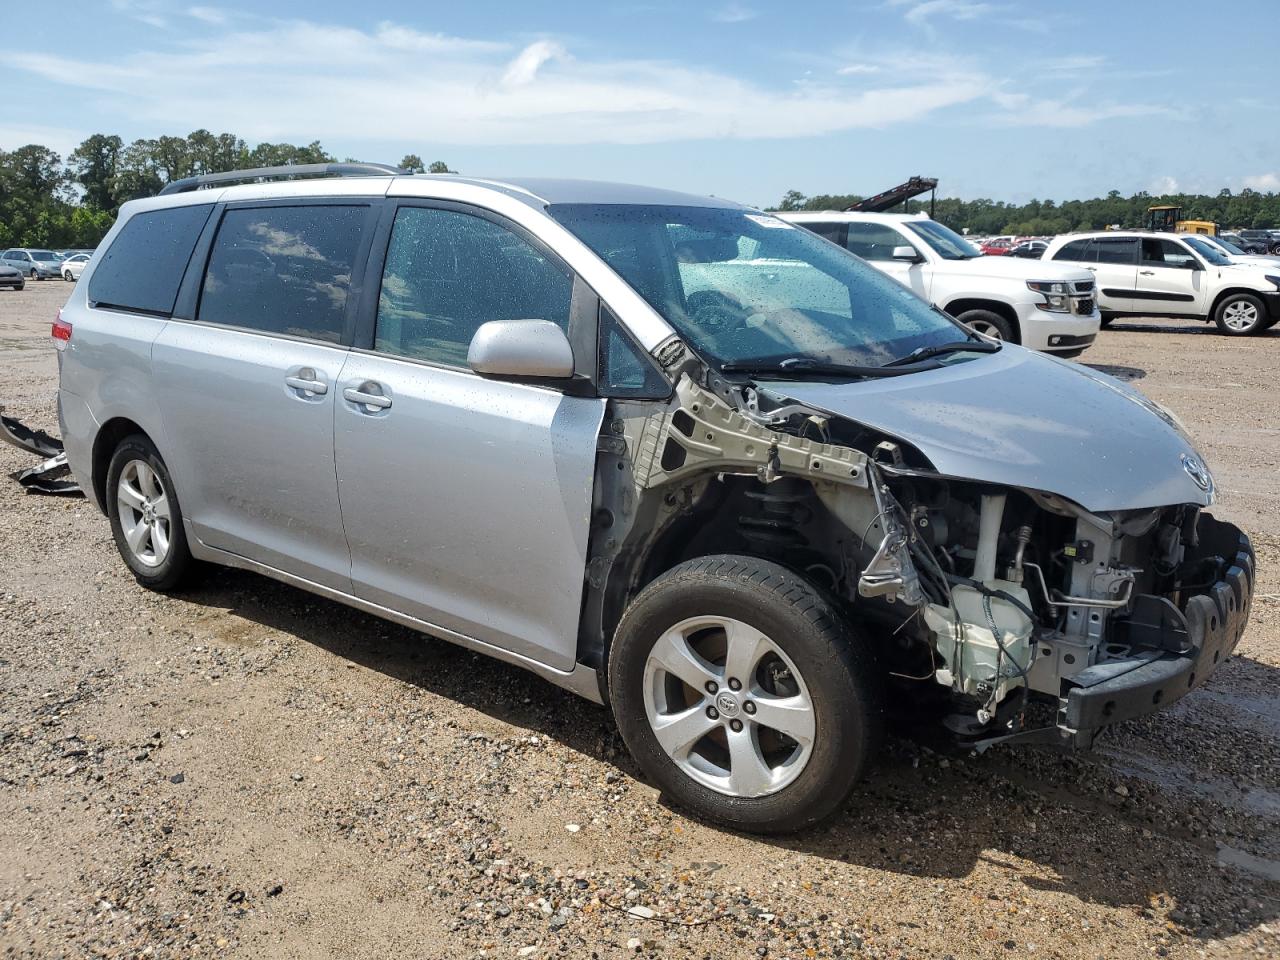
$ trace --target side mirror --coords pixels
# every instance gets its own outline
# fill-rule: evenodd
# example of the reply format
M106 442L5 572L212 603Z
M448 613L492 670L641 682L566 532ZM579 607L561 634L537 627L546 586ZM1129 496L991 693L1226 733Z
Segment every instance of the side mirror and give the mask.
M487 376L518 377L548 379L568 379L574 374L574 358L572 349L564 330L547 320L526 320L489 321L478 328L469 346L467 363L474 372Z
M1197 259L1193 257L1189 257L1184 263L1184 268L1193 271L1197 271L1201 269L1201 265Z
M901 245L893 248L892 255L892 259L897 260L908 261L914 263L921 262L922 258L914 247L909 245Z

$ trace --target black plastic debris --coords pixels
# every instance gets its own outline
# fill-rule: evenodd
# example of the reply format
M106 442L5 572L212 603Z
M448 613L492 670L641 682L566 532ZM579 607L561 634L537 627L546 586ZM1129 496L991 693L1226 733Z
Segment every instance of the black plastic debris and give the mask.
M43 431L31 428L11 417L4 416L0 412L0 438L18 448L43 458L39 464L16 472L9 475L30 493L58 495L82 495L82 490L72 476L61 441Z

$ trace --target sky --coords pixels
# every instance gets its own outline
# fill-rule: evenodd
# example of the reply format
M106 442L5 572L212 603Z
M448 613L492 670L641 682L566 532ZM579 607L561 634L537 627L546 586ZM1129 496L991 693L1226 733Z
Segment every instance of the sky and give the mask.
M66 0L7 29L0 70L11 108L0 121L0 150L40 142L64 154L92 132L117 133L126 140L207 129L259 141L320 142L336 156L393 163L411 152L471 175L567 176L633 182L720 196L759 206L776 204L785 192L872 194L918 174L940 178L940 195L1021 202L1149 191L1280 190L1280 101L1274 52L1280 0L1231 0L1228 16L1201 0L852 0L848 2L533 2L385 0L370 4L320 0L194 5L173 0Z

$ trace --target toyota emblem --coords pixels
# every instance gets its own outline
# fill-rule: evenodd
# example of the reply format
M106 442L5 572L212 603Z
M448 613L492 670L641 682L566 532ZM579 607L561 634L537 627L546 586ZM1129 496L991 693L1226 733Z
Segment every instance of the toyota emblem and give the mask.
M1201 491L1209 491L1212 485L1212 479L1206 467L1196 458L1187 454L1182 454L1181 459L1184 470Z

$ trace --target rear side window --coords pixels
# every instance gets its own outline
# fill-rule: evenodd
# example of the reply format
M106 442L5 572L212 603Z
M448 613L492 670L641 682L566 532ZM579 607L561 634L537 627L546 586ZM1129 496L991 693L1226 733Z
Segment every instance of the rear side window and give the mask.
M1098 264L1109 264L1128 265L1136 263L1138 248L1138 242L1136 238L1099 238L1094 241L1094 248Z
M1056 252L1052 259L1084 262L1088 261L1087 254L1090 240L1082 239L1069 242Z
M843 238L844 224L839 222L820 222L804 221L796 224L824 238L841 245Z
M284 334L335 343L342 340L352 273L368 210L364 205L306 205L228 209L219 226L204 279L197 320L267 333Z
M136 214L127 221L93 271L87 296L93 305L163 316L172 314L179 288L193 249L212 209L212 205L204 204L162 209Z

